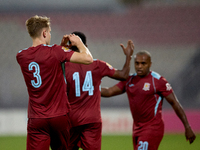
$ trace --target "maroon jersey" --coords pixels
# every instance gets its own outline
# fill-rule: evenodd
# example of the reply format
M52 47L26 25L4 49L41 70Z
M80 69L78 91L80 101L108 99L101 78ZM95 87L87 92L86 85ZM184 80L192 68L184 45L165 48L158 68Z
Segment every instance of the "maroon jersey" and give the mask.
M16 57L19 64L24 77L28 92L29 96L28 111L28 118L47 118L54 117L66 114L69 110L69 104L67 99L66 88L61 65L61 62L69 61L71 57L74 52L63 47L56 45L38 45L40 46L32 47L19 51Z
M129 103L134 122L133 130L135 136L143 131L147 131L150 129L163 131L164 126L162 118L162 106L163 98L167 96L171 93L172 93L172 89L171 87L164 77L160 76L158 73L151 71L147 76L142 78L138 76L135 74L129 77L126 81L122 81L117 84L117 85L122 91L126 91L127 95L128 95Z
M69 101L71 106L70 117L72 125L73 126L77 126L90 123L101 122L100 103L101 97L100 88L101 80L104 76L108 76L112 77L115 71L115 69L111 66L105 62L98 60L94 60L92 64L88 65L70 63L70 62L65 63L65 71L67 83L67 90Z

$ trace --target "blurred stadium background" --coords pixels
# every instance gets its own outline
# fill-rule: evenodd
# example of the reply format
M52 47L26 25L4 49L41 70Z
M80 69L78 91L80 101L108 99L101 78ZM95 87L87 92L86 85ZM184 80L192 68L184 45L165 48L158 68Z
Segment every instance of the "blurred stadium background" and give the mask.
M165 77L171 84L180 102L185 110L191 125L196 132L200 132L200 40L200 0L94 0L56 0L35 0L31 1L25 0L0 0L0 53L0 84L0 135L9 134L25 134L26 130L26 112L28 101L28 96L24 80L16 60L16 55L19 50L30 46L32 42L26 30L25 23L26 19L34 15L40 15L50 17L52 25L52 39L51 44L55 43L60 44L61 39L64 34L68 34L74 31L81 31L85 33L87 37L88 46L94 58L98 58L107 62L116 68L121 69L125 61L123 52L119 44L122 43L126 45L128 39L132 39L135 45L135 53L140 50L148 50L152 55L152 69ZM111 98L102 98L101 106L104 125L103 129L104 133L125 133L131 134L131 119L128 102L126 94ZM166 131L171 132L183 132L183 127L168 103L164 101L163 106L163 115L166 125ZM112 86L118 82L105 77L102 81L102 86ZM132 60L131 72L134 73L134 65Z

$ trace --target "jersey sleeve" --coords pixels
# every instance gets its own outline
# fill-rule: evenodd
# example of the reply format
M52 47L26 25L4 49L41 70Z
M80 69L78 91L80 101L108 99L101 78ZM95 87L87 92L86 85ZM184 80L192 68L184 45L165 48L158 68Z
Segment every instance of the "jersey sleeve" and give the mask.
M116 86L118 86L121 90L121 91L125 92L126 90L126 81L121 81L117 83Z
M165 97L172 93L173 91L172 87L171 86L168 82L164 77L162 77L158 80L157 85L157 92L163 96L164 97Z
M68 61L69 62L71 57L74 52L74 51L71 50L65 47L61 46L55 44L52 48L52 50L53 50L55 55L60 62L64 62Z
M112 77L114 74L116 69L111 66L111 65L106 62L100 60L96 60L100 63L97 64L99 64L100 72L102 77L105 76L107 76Z

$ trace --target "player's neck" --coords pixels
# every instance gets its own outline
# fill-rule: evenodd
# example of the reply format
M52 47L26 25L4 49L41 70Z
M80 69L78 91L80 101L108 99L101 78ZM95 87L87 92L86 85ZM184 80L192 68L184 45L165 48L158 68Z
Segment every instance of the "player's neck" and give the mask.
M33 42L32 47L35 47L42 44L47 44L46 41L39 38L35 38L37 39L33 39Z
M151 71L148 72L148 73L144 75L141 75L138 77L142 78L147 77L150 73Z

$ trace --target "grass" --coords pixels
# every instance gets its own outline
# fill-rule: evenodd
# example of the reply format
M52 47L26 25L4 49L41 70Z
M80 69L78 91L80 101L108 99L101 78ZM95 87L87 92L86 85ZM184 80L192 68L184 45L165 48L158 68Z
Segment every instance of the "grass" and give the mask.
M26 137L24 136L0 136L0 150L25 150L26 148Z
M185 136L181 134L165 134L161 143L159 147L159 150L200 150L200 139L199 141L200 134L198 134L196 139L193 144L191 144L190 146L189 141L186 141ZM133 150L132 141L132 137L130 136L103 136L102 139L102 150Z
M165 134L165 135L160 145L159 150L199 150L200 148L200 139L199 141L200 134L197 134L197 137L193 144L190 145L189 142L186 142L184 135L180 134ZM132 144L132 140L131 135L103 135L102 140L102 150L133 150ZM26 148L26 137L24 136L0 136L0 150L25 150Z
M159 147L159 150L200 150L200 139L199 141L200 134L195 135L197 136L195 140L192 144L189 144L189 141L186 141L186 139L184 135L185 134L166 134L163 139Z

